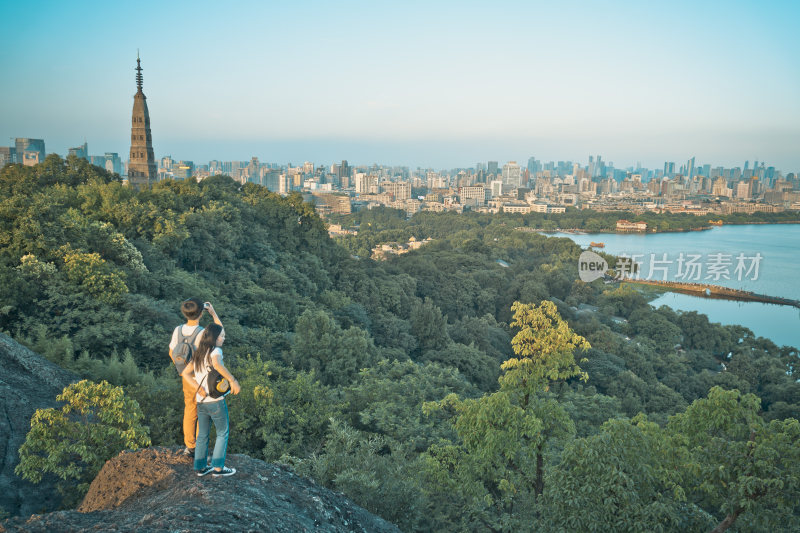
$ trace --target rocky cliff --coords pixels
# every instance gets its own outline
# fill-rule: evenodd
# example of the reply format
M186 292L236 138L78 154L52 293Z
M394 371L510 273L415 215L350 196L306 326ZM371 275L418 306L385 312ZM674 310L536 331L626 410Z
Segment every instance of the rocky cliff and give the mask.
M56 406L56 397L68 383L78 380L76 376L51 363L42 357L0 333L0 510L12 514L28 515L35 512L41 512L57 508L60 498L50 479L38 485L32 485L16 476L14 469L18 463L18 449L23 443L30 427L30 420L36 409Z
M80 507L76 510L13 518L0 522L0 532L132 531L151 532L195 531L310 532L353 532L400 533L396 527L350 502L345 496L319 486L312 481L296 476L288 469L242 455L229 455L225 464L238 469L235 475L223 478L197 477L192 468L192 459L178 453L179 448L169 449L155 447L132 452L124 452L107 462L92 484Z

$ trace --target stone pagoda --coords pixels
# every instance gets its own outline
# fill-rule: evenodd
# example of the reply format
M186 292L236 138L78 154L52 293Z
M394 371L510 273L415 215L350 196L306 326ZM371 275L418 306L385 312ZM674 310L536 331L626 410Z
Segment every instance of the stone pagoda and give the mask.
M142 90L143 77L139 58L137 53L136 81L138 90L134 97L132 116L130 159L128 169L127 183L138 188L152 183L157 180L157 168L154 156L150 126L150 119L145 95Z

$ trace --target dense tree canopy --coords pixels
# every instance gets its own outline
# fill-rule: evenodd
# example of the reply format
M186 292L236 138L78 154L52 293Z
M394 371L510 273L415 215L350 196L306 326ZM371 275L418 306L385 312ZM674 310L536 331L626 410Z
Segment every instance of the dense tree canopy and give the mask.
M122 185L119 177L76 158L51 157L36 167L9 165L0 170L0 329L53 361L93 381L108 380L141 408L137 444L173 445L179 442L182 404L179 379L166 354L170 333L181 321L179 302L191 296L213 301L226 327L225 358L243 390L229 401L232 427L230 451L288 464L408 530L449 531L699 530L776 531L798 521L797 421L800 417L797 348L777 346L740 326L713 324L703 315L651 308L646 296L632 287L580 282L576 271L580 248L568 239L554 238L516 228L603 226L613 215L568 210L562 217L421 212L407 220L402 212L382 208L355 213L342 222L360 227L358 236L332 241L314 209L297 194L281 197L261 187L216 175L198 183L167 180L138 191ZM411 238L434 240L412 252L383 261L368 259L373 245Z

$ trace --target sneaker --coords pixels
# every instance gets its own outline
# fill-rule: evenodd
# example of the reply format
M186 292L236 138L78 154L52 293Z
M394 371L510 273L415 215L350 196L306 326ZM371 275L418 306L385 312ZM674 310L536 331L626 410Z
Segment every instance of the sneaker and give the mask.
M223 467L221 470L213 470L213 476L215 477L219 477L230 476L236 473L236 469L234 468Z
M200 477L204 476L212 472L214 469L209 465L200 470L196 471L197 476Z
M186 447L182 450L181 454L185 456L194 456L195 452L195 448L192 448Z

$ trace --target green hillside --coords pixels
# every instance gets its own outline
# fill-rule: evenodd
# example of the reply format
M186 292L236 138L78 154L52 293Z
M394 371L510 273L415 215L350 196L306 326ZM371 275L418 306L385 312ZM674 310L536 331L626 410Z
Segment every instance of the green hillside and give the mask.
M79 159L50 156L37 167L7 166L0 171L0 329L50 359L88 379L120 385L140 406L154 446L180 443L181 387L166 351L171 332L181 321L179 303L190 296L212 301L227 329L226 360L242 385L242 394L229 399L232 432L228 451L285 463L408 531L711 531L717 524L732 531L791 531L800 518L800 384L797 380L798 350L755 337L746 327L711 324L704 315L652 308L640 293L624 287L576 281L580 248L569 240L516 231L512 218L421 212L408 221L395 210L380 209L357 214L346 221L360 226L359 236L333 241L311 206L296 194L284 198L252 183L243 186L222 175L194 182L163 181L142 192L123 186L118 177ZM375 244L411 238L434 240L416 250L381 262L367 258Z

